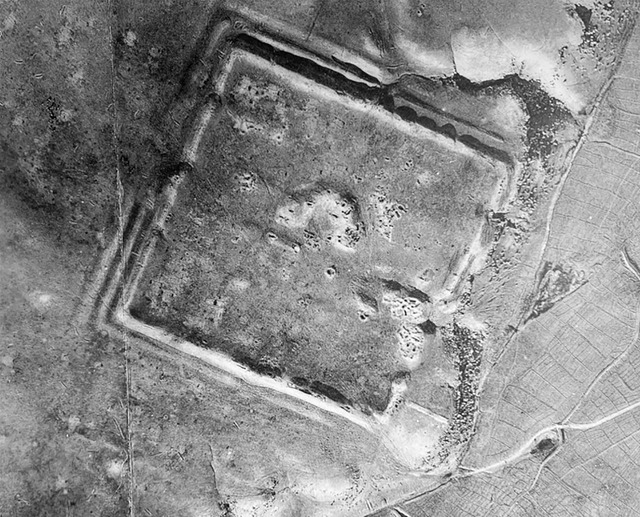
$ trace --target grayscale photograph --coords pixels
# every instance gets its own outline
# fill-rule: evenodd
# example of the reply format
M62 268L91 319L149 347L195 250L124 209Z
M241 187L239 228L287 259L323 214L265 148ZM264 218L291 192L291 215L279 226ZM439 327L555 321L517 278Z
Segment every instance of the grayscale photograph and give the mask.
M0 0L0 517L640 517L640 23L640 0L147 0Z

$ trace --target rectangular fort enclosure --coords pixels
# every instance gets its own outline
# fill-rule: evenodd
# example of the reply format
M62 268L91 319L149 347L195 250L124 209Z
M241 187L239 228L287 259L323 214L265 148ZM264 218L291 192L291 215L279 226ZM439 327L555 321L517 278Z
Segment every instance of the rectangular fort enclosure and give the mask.
M197 67L191 70L186 103L191 114L180 165L159 195L146 201L125 203L126 220L121 233L104 257L102 271L93 288L101 324L169 349L194 356L251 384L268 388L346 417L365 426L389 407L394 379L403 378L429 360L432 304L454 303L469 272L481 261L487 245L486 216L506 202L512 166L480 139L458 139L421 114L421 98L394 86L386 86L353 68L308 52L236 17L214 26Z

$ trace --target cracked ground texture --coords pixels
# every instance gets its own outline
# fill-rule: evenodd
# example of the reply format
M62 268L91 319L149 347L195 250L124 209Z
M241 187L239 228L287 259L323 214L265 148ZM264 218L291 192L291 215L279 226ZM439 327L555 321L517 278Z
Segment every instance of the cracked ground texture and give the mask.
M640 514L640 346L640 244L638 240L640 179L640 31L634 24L638 6L633 2L480 2L446 6L416 2L226 2L225 7L294 34L313 52L328 48L336 60L370 72L375 68L386 85L412 74L463 84L517 75L544 87L564 105L578 126L557 137L547 191L522 233L527 235L514 266L489 269L477 275L469 306L488 326L489 345L484 349L473 432L459 463L445 476L409 473L377 437L332 415L307 414L231 377L220 377L193 358L178 361L167 349L139 345L79 321L89 281L123 219L125 194L157 190L181 151L183 123L169 108L185 89L185 76L220 2L199 0L154 2L0 1L0 516L175 516L304 516L311 515L444 516L571 515L623 516ZM455 116L483 119L480 129L518 127L520 121L492 118L471 103L453 101L434 87L433 98ZM528 161L519 136L506 135L504 147L522 162ZM477 47L500 56L495 67L479 72ZM449 393L438 398L417 395L413 402L447 409ZM552 278L565 278L570 287L542 295Z

